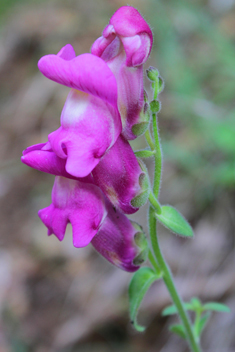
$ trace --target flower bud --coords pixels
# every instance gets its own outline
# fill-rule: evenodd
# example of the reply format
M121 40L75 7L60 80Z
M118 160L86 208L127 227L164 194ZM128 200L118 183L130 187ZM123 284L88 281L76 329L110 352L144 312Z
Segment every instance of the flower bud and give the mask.
M149 80L154 82L158 79L159 75L159 73L157 69L151 66L150 65L149 69L146 70L147 76L149 79Z

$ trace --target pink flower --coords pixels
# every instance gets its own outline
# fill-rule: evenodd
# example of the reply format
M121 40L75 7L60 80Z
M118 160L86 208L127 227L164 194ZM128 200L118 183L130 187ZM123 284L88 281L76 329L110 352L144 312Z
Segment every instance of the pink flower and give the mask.
M39 61L38 66L40 70L47 78L72 88L65 103L61 116L61 127L48 136L49 141L44 148L46 150L52 150L61 158L66 160L65 168L68 173L77 177L86 177L98 163L101 158L105 153L116 141L121 131L121 124L120 115L117 108L117 90L116 79L107 64L101 59L91 54L84 54L76 57L72 46L68 44L56 55L49 55L42 57Z
M91 53L103 59L108 65L116 77L118 89L118 106L122 121L123 135L128 139L134 139L138 135L144 132L148 125L148 114L145 114L144 107L143 69L143 64L147 59L151 50L153 39L151 30L147 23L136 9L130 6L124 6L117 10L111 18L109 24L105 28L102 36L95 41L91 49Z
M103 36L94 43L91 54L84 54L76 57L73 47L69 44L62 48L57 55L48 55L41 58L38 64L39 69L47 78L71 88L61 115L61 127L48 135L48 143L34 145L23 151L22 162L35 169L55 175L55 181L52 193L52 204L38 212L39 216L48 229L48 235L55 234L60 241L64 238L67 224L71 222L73 234L73 243L75 247L85 247L91 242L98 252L115 265L127 271L135 271L148 253L147 242L140 227L129 220L123 213L134 213L145 203L149 194L148 177L139 163L127 139L133 139L145 129L148 124L148 110L144 100L143 77L143 64L148 58L152 44L152 31L136 9L125 5L113 15L108 26L104 29Z
M148 187L146 187L143 181L146 176L145 172L141 168L131 147L124 137L120 136L116 142L100 161L98 165L93 169L92 173L83 178L78 178L68 173L65 168L66 160L58 157L52 150L44 150L46 143L34 145L23 151L23 155L21 159L23 163L35 169L58 176L62 176L82 182L87 182L94 183L101 188L102 191L114 206L127 214L131 214L135 212L139 209L139 206L144 204L146 200L144 199L143 204L134 207L131 203L133 199L143 193L145 193L148 198Z
M48 229L48 235L55 234L60 241L64 238L66 227L69 222L72 224L73 232L73 243L75 247L83 247L89 244L92 239L96 234L101 226L107 214L104 196L101 190L96 186L92 184L57 176L52 191L52 204L48 207L40 210L38 214L42 221Z
M146 201L148 197L148 184L145 188L144 178L147 177L145 173L141 168L135 155L129 143L125 140L123 136L120 136L114 145L105 155L100 161L98 165L93 169L92 174L94 178L94 182L101 188L103 192L114 206L118 208L126 214L131 214L136 212L139 208L131 204L131 201L136 197L144 192L146 193L147 198L143 200L143 205Z
M106 207L108 211L108 214L104 220L98 232L91 242L95 249L110 262L120 268L126 271L133 272L137 270L139 266L146 258L146 253L137 245L137 241L135 240L135 236L140 234L144 237L144 234L139 232L143 230L136 224L132 222L123 214L113 208L110 202L106 201Z
M71 222L73 234L73 243L75 247L82 247L86 246L91 242L97 251L113 264L127 271L133 272L139 268L138 264L140 264L139 257L141 250L135 242L134 237L138 230L126 216L115 210L111 204L104 196L100 189L96 185L56 176L52 194L52 205L39 211L39 216L48 229L48 235L55 234L58 239L62 241L65 234L67 224ZM137 257L136 265L133 263Z

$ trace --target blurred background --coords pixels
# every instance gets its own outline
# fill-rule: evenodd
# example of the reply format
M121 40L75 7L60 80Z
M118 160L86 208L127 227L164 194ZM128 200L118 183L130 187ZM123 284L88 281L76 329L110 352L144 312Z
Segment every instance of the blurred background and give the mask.
M0 140L0 207L0 352L45 352L49 351L70 352L184 352L188 351L186 344L168 331L169 324L177 321L175 317L161 317L161 310L171 302L162 282L155 283L145 298L139 316L139 321L147 326L146 332L139 334L132 330L128 315L127 288L131 275L113 267L96 253L91 245L82 249L73 249L69 225L64 241L60 243L54 236L47 238L46 229L37 216L37 210L50 205L50 195L54 177L29 168L19 162L22 150L32 144L46 142L48 133L59 127L60 113L69 90L44 78L37 68L37 62L41 56L58 52L66 43L71 43L78 54L89 52L91 45L100 34L114 12L127 3L120 0L53 0L0 0L0 113L1 117ZM210 322L203 335L202 342L205 352L235 352L235 216L235 30L235 0L200 0L196 1L172 0L129 0L128 4L136 7L149 23L154 33L154 46L148 64L157 67L165 81L165 90L161 95L162 109L159 115L159 122L164 158L164 165L161 202L171 204L179 209L191 223L195 231L195 238L186 240L169 233L159 225L160 243L176 279L176 284L185 300L197 295L202 301L215 300L228 304L233 313L213 313ZM145 207L134 216L146 230L147 216ZM142 137L132 144L137 149L145 145ZM151 168L151 160L146 160L147 165ZM148 80L145 87L150 93Z

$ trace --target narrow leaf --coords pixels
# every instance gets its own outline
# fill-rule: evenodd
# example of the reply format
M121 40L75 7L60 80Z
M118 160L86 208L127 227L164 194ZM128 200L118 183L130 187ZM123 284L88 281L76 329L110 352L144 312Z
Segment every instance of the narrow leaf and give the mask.
M174 333L183 338L186 339L186 336L185 331L183 326L179 324L175 324L177 325L173 325L169 327L169 330Z
M140 331L144 331L145 327L138 325L137 320L137 314L141 303L144 297L144 296L153 282L157 280L158 278L155 272L151 268L147 267L142 267L136 272L135 273L132 278L129 287L129 292L128 290L129 295L130 317L133 324L136 330Z
M204 311L207 310L222 312L230 312L230 308L227 305L215 302L209 302L204 305L203 304L203 309Z
M207 323L210 317L211 313L209 312L207 313L202 317L201 317L199 322L195 330L195 333L197 337L201 337L200 336L206 326Z
M162 316L166 316L176 314L178 313L177 309L175 305L173 305L166 307L162 312ZM186 310L193 310L193 307L191 303L184 303L184 306Z
M160 214L156 214L157 219L166 227L174 233L186 237L192 237L193 235L193 231L191 227L184 217L174 208L170 206L163 206L161 207L162 213Z

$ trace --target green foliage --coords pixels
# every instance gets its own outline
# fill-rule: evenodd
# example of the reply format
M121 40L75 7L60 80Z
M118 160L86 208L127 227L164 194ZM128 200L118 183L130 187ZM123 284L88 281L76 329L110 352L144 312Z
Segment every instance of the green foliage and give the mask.
M215 302L209 302L203 305L203 311L207 311L208 310L210 311L225 312L229 313L230 312L230 308L227 305Z
M158 113L160 110L160 106L161 108L160 102L158 100L154 100L150 102L150 108L153 114L154 113Z
M158 80L159 73L157 69L151 66L152 67L148 67L150 68L146 70L147 76L149 79L149 80L154 82L154 81Z
M143 122L133 125L132 130L133 134L136 136L140 136L145 133L145 132L148 128L149 126L149 122Z
M194 296L189 302L185 302L184 305L185 310L189 311L193 311L195 314L195 319L193 329L196 338L200 341L200 337L208 322L211 315L211 311L226 312L230 312L229 307L223 304L215 302L209 302L203 305L199 299ZM168 329L173 332L180 336L180 337L185 338L185 334L184 327L180 325L173 325ZM175 305L171 305L167 307L162 311L162 316L166 316L173 315L178 313L177 309ZM205 311L209 311L204 314L201 314Z
M137 314L141 303L145 295L152 283L158 279L158 277L154 271L150 268L146 267L142 267L136 272L134 274L131 280L129 287L129 292L128 290L129 297L130 317L133 324L136 330L141 332L145 330L146 329L142 326L138 325L137 320Z
M185 237L192 237L193 235L193 231L190 225L189 224L179 212L174 208L170 206L163 206L161 207L162 213L160 214L156 214L157 219L167 228L172 231L172 232Z
M208 322L211 315L210 311L209 313L208 311L204 316L200 317L198 324L195 323L194 332L197 338L200 338L201 335Z
M169 330L172 332L176 334L181 337L181 338L186 339L186 335L185 330L183 326L179 324L176 324L171 326L170 325Z
M135 225L139 227L139 228L137 233L135 234L134 238L135 244L139 247L139 251L138 255L134 258L133 263L135 265L140 265L144 262L145 262L148 256L149 249L148 244L147 238L142 229L138 224ZM134 224L133 221L132 224Z
M162 316L164 316L173 315L178 313L177 309L175 305L173 305L166 307L162 312ZM184 308L187 310L192 310L192 311L194 310L192 304L188 302L189 303L184 303Z

